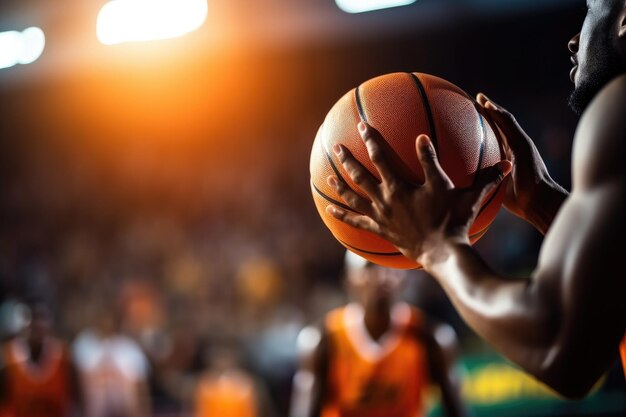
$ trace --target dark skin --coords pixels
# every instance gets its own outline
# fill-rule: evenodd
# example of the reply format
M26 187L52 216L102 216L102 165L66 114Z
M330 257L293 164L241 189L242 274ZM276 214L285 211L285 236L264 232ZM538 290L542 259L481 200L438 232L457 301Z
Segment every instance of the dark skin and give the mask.
M343 146L335 149L348 173L370 198L362 198L333 176L328 179L349 206L365 215L358 215L331 205L328 212L352 226L373 232L391 241L406 256L419 262L442 286L466 322L501 353L563 396L570 398L583 398L617 358L618 346L626 330L626 281L622 263L626 205L626 167L623 160L626 150L626 8L624 1L591 0L582 30L568 43L575 66L571 75L576 88L573 97L577 108L584 109L574 140L572 193L568 194L551 179L537 149L510 113L480 93L476 101L496 123L504 134L510 161L502 161L481 173L482 180L469 189L456 188L439 164L435 150L426 134L417 137L416 150L426 175L425 184L416 187L404 181L394 169L380 144L383 139L374 128L361 124L359 128L370 155L382 178L380 182L367 172ZM527 279L511 280L492 270L469 244L467 233L483 197L505 179L507 188L505 207L545 235L536 269Z
M317 417L321 415L327 397L328 381L328 370L330 357L328 336L324 324L307 329L313 337L312 342L300 347L301 355L301 366L295 378L291 417ZM350 292L357 303L364 308L363 322L372 339L378 342L391 327L391 313L396 293L403 279L402 272L387 269L369 264L365 275L357 270L349 273L347 281ZM427 349L429 361L429 372L432 382L440 388L442 404L447 416L465 416L466 412L462 404L459 392L458 379L452 369L455 357L456 343L454 332L449 326L428 321L418 328L415 336Z

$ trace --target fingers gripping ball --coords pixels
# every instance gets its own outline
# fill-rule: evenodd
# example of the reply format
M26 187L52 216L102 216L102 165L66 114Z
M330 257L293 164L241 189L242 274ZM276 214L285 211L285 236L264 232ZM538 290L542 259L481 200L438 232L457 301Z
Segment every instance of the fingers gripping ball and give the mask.
M428 134L431 138L441 165L457 188L469 187L475 181L479 170L490 166L506 158L496 127L481 114L481 109L464 91L446 80L422 73L393 73L374 78L345 94L332 108L319 129L312 148L310 163L311 187L315 204L323 221L338 241L352 251L373 262L383 266L406 269L416 268L420 265L405 257L389 242L371 233L353 228L326 213L326 208L330 203L353 212L327 182L328 176L335 175L361 196L366 196L351 179L332 149L335 144L342 144L379 180L379 174L371 162L357 127L359 121L365 121L380 132L385 139L394 168L409 182L423 184L424 174L415 150L415 140L419 134ZM470 239L473 244L486 232L501 206L505 188L502 184L483 199L478 216L470 229Z

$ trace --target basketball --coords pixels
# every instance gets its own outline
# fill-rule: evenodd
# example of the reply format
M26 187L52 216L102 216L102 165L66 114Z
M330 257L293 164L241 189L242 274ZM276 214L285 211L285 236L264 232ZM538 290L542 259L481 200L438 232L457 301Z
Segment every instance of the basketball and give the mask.
M420 268L419 263L405 257L389 242L371 233L354 228L338 220L326 213L326 206L333 204L351 211L332 187L327 184L327 178L334 174L360 195L366 196L351 179L332 149L335 144L340 143L349 149L357 160L379 179L379 175L369 158L365 145L358 132L357 125L359 121L365 121L380 132L391 150L391 161L406 180L416 184L423 184L424 175L416 153L415 142L418 134L428 134L433 142L441 165L456 187L462 188L469 187L475 181L478 171L506 158L497 127L483 115L478 105L459 87L441 78L423 73L392 73L373 78L348 92L332 107L318 131L313 144L310 160L311 190L316 207L323 221L336 239L348 249L372 262L383 266L404 269ZM482 200L478 216L470 228L469 237L472 244L479 240L488 230L502 204L505 189L504 182Z

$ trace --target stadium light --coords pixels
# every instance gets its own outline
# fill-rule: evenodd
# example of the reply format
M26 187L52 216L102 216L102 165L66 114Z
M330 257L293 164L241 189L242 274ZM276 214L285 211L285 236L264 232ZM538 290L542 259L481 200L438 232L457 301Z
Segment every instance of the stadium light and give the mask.
M200 27L207 18L207 0L113 0L102 6L97 18L97 36L100 42L107 45L129 42L156 40L179 37Z
M43 52L45 45L45 36L43 31L37 27L30 27L21 32L15 31L0 32L0 69L8 68L20 64L30 64L39 58Z
M376 10L395 7L408 5L413 3L417 0L335 0L338 7L342 10L348 13L359 13Z

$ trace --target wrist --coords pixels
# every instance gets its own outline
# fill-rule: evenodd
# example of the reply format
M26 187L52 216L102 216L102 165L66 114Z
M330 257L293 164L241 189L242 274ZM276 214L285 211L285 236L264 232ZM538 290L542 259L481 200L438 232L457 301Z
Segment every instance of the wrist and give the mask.
M538 184L537 190L531 204L526 212L525 219L544 235L547 232L558 212L561 206L569 194L568 192L551 178L548 177Z
M439 265L446 262L454 252L457 247L461 246L470 245L468 237L456 236L450 236L426 246L423 252L417 260L427 272L432 272Z

